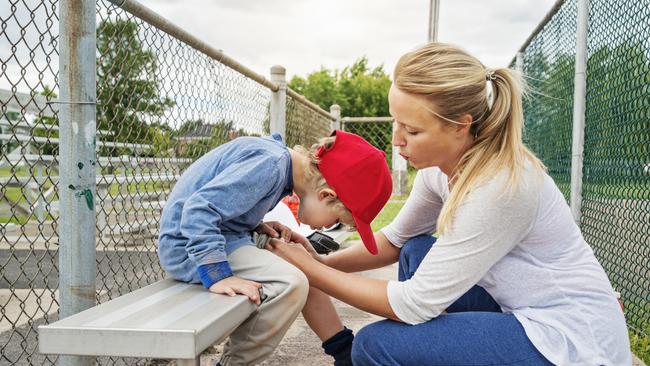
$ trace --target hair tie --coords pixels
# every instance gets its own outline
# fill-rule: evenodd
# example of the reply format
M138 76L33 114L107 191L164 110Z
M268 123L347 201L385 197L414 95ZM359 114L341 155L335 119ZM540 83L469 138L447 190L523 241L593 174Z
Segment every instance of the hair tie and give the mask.
M486 75L486 81L492 81L496 80L495 72L492 70L487 70Z

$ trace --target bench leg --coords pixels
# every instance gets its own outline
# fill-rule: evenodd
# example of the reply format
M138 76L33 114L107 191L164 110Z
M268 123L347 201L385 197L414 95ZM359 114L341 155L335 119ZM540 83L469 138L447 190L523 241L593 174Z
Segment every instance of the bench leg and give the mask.
M176 360L176 365L179 366L200 366L200 358L198 355L196 358L192 359L180 359Z

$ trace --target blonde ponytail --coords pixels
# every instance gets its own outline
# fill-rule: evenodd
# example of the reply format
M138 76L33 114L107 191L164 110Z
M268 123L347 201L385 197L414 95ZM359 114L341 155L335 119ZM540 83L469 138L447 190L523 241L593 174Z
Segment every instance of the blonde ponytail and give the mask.
M523 117L522 94L526 89L521 77L514 71L504 68L488 70L475 58L457 47L441 43L430 43L406 55L399 60L394 73L394 85L404 92L428 97L436 107L436 115L440 116L443 123L450 123L469 113L472 117L471 134L475 137L472 145L463 155L449 179L451 187L450 195L443 207L438 219L437 230L442 233L451 227L456 210L473 188L505 169L508 173L507 189L513 189L519 182L521 173L527 161L540 172L545 169L544 165L523 143ZM491 89L491 95L487 92Z

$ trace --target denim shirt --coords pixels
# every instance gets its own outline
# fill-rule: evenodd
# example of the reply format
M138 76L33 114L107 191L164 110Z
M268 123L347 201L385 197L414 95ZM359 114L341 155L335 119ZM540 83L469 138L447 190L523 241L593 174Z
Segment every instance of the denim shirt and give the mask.
M293 188L291 158L289 150L278 133L268 137L241 137L214 149L193 163L180 177L169 196L162 212L158 250L161 266L177 280L188 282L202 282L206 289L223 278L233 275L226 256L243 245L253 245L251 232L262 220L265 214L269 211L285 196L291 193Z

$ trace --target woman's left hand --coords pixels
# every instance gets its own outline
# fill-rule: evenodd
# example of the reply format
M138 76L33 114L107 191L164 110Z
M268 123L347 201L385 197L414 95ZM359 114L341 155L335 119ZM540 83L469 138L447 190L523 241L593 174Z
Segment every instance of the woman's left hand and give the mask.
M301 269L306 267L304 266L312 261L316 261L303 245L293 242L286 242L276 239L270 239L265 248L266 249L277 255Z

